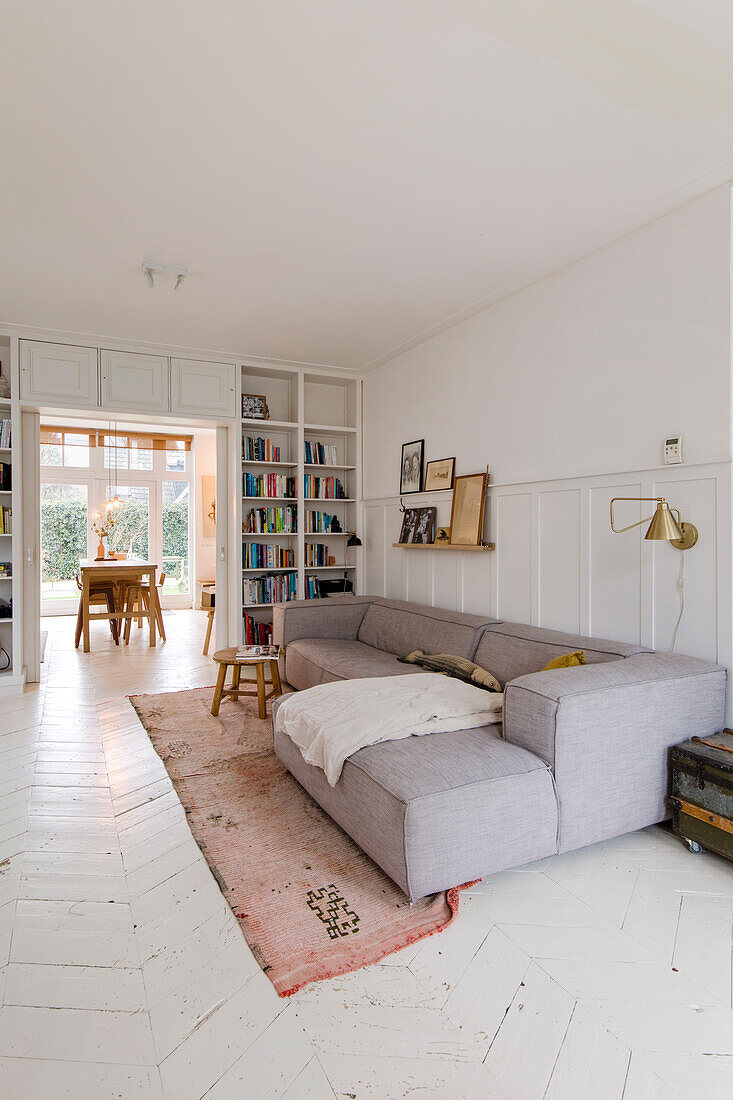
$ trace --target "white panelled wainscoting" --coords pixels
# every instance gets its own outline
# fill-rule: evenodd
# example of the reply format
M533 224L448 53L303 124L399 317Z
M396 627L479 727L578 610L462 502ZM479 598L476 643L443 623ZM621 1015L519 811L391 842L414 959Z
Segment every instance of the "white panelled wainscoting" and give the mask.
M666 543L645 542L643 527L617 535L610 530L609 503L613 496L664 496L701 532L697 546L685 553L685 608L675 650L731 666L731 574L720 564L729 561L731 512L730 463L719 463L489 486L484 540L496 542L496 552L483 554L412 552L394 548L401 525L400 497L365 500L365 575L367 592L465 612L488 613L498 618L668 649L680 608L679 575L681 553ZM435 493L403 498L403 504L437 505L437 525L450 523L450 494ZM655 505L624 504L622 525L651 514Z

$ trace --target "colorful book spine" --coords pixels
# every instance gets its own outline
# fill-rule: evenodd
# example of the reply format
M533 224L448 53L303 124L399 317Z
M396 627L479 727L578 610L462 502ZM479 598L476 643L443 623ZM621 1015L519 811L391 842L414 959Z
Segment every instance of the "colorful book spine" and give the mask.
M242 457L244 461L275 462L281 462L281 448L268 438L247 436L243 436L242 441Z
M297 598L297 573L272 574L254 578L244 578L243 583L243 604L250 606L277 603L288 602Z
M306 511L304 517L305 526L304 529L306 533L330 533L336 516L324 512L316 511Z
M278 544L254 543L243 543L243 558L242 565L243 569L268 569L295 568L295 553L293 549L280 547Z
M292 499L296 498L297 479L283 474L270 473L263 475L254 475L248 472L244 472L242 478L242 492L244 497L253 498L285 498Z
M338 449L335 445L323 444L319 442L306 440L304 459L305 463L311 465L337 465L339 462Z
M314 543L305 543L305 567L323 567L328 565L329 548L326 544Z
M244 625L244 640L245 644L252 645L259 644L264 645L271 644L272 638L272 625L265 622L260 622L245 612L243 617Z
M306 499L344 499L348 496L345 487L339 478L333 477L322 477L306 474L304 478L304 494Z
M0 448L5 449L9 449L11 446L12 431L11 430L11 423L10 419L2 419L0 422Z
M243 533L272 534L288 534L297 532L297 512L293 506L284 507L271 506L266 508L250 509L243 520Z

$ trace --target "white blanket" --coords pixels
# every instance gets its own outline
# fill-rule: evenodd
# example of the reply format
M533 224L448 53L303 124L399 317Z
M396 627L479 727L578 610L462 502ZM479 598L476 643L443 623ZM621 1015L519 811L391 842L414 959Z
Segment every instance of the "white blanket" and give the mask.
M459 680L434 673L355 679L321 685L283 697L277 709L276 730L286 734L299 748L305 761L324 770L329 783L334 786L340 777L344 761L362 747L385 741L438 732L451 732L501 722L503 694L489 692Z

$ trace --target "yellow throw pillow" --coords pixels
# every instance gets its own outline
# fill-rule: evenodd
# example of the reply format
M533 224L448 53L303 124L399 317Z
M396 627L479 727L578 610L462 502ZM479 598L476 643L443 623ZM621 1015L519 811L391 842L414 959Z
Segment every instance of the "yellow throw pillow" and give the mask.
M543 671L580 666L586 664L586 660L584 651L576 651L571 653L560 656L552 660L544 667Z

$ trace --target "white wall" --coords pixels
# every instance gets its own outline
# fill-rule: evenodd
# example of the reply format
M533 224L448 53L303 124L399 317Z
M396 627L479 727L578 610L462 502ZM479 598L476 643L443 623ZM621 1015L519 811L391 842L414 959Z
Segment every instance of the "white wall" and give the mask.
M644 542L640 531L615 536L608 528L608 503L612 495L664 495L701 529L699 546L686 554L687 606L677 650L731 663L731 613L730 460L731 456L730 193L726 186L682 208L397 357L366 376L364 387L365 550L366 590L464 610L486 611L501 616L667 648L679 604L675 585L680 556L672 547ZM497 541L496 554L418 553L391 549L399 534L398 479L401 443L424 436L426 459L455 455L457 474L492 467L485 538ZM663 437L679 432L683 434L685 465L661 469ZM438 524L450 522L450 501L437 494L410 498L411 504L439 504Z
M216 436L213 432L196 432L194 436L194 459L195 481L194 496L195 500L194 527L195 559L195 606L199 606L199 584L214 581L216 562L215 547L216 543L214 538L204 538L202 531L202 476L207 475L216 476Z

